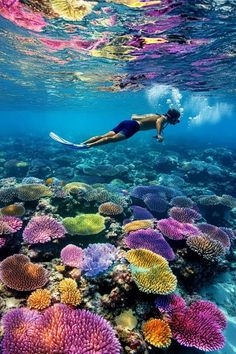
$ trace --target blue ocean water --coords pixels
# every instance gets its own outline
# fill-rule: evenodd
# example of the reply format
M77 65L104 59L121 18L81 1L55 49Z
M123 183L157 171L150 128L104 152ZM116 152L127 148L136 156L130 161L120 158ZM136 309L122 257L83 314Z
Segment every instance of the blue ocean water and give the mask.
M62 278L75 278L82 299L81 303L64 302L75 311L79 308L88 310L108 320L122 348L113 353L155 353L188 354L212 352L216 354L236 354L235 332L236 328L236 250L236 194L235 47L235 1L219 0L183 1L165 0L155 1L115 0L94 2L86 0L45 0L41 1L21 0L0 0L0 123L0 317L29 306L28 299L34 288L28 289L8 282L3 262L16 254L26 255L33 262L44 266L50 273L49 283L43 287L51 292L53 304L63 302L57 290L59 282ZM177 278L177 287L171 291L182 296L186 304L184 320L176 313L155 307L156 296L166 295L165 301L171 301L168 292L150 291L140 284L125 255L129 248L125 242L126 230L124 225L142 217L143 210L153 217L149 228L162 235L173 249L177 257L169 262L171 271ZM124 120L129 120L133 114L165 114L170 108L177 108L181 114L180 124L167 126L163 133L164 140L162 144L152 137L157 135L156 129L139 132L129 139L83 151L75 151L52 140L48 135L52 132L77 144L93 136L105 134ZM63 264L61 250L70 243L85 249L91 243L112 243L117 249L114 259L92 250L89 261L100 276L88 277L82 267ZM170 217L182 224L191 223L200 230L199 224L211 224L215 228L198 234L206 240L196 246L186 241L190 234L175 239L176 224L170 237L159 227L159 221ZM66 227L62 240L49 227L35 232L42 239L34 243L27 242L24 233L34 218L47 216ZM165 321L172 331L172 344L161 345L157 329L152 329L156 344L145 334L144 325L152 318ZM17 337L3 319L0 330L1 350L4 354L17 354L21 351ZM189 320L187 307L200 300L211 301L223 312L228 324L226 328L219 325L217 315L202 309ZM97 214L106 216L105 223L96 233L97 221L86 224L83 231L72 231L67 222L82 214ZM186 205L175 205L172 199L177 196L191 199L190 209L199 213L200 217L190 221ZM21 194L21 188L38 184L48 192L34 197L34 191ZM23 223L17 231L3 215L18 216ZM110 349L96 349L91 335L88 340L92 347L90 354L113 354ZM116 215L113 211L101 212L104 203L113 203L123 210ZM36 350L25 346L25 354L40 354L32 336L29 341ZM68 354L80 354L79 346L70 346L59 353ZM126 314L119 328L117 317L131 309L134 317ZM51 340L50 349L44 349L43 354L48 354L56 350ZM25 209L22 215L17 215L15 208L19 205ZM140 186L147 188L143 195L135 189ZM143 208L137 218L132 208ZM141 248L150 249L147 240ZM50 237L44 245L43 235ZM20 322L16 322L16 330L20 328ZM64 337L56 339L63 344Z

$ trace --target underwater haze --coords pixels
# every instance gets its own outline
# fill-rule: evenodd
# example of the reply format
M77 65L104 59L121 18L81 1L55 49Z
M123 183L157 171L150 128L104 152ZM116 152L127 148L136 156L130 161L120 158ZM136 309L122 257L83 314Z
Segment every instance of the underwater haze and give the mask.
M203 354L236 354L236 135L235 107L236 85L235 37L236 33L236 0L209 0L0 0L0 262L0 354ZM181 114L178 124L172 121L173 108ZM94 145L82 142L96 136ZM111 132L104 142L102 135Z

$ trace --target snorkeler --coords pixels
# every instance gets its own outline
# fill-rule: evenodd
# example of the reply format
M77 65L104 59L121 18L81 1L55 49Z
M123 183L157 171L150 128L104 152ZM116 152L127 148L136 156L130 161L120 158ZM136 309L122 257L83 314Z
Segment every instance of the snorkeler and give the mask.
M74 144L60 137L53 133L50 133L50 137L56 141L62 144L72 148L80 150L89 149L89 148L117 142L125 140L131 137L135 134L140 131L155 129L157 130L157 135L153 138L155 138L160 142L162 142L164 138L163 139L162 133L165 128L168 124L174 125L180 122L180 112L175 109L169 109L166 114L150 114L138 115L134 114L131 116L131 120L124 120L109 132L103 135L93 137L80 144Z

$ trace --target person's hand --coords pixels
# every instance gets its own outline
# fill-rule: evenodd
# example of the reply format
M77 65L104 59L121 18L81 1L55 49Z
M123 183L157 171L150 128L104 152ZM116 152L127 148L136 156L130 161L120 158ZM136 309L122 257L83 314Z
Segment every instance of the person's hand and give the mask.
M159 135L158 134L157 138L159 142L163 142L164 139L163 136Z

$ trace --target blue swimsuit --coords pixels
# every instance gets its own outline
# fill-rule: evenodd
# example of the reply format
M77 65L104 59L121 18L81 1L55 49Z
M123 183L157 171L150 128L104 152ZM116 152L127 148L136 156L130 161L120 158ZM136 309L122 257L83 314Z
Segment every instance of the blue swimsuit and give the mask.
M123 134L126 138L130 138L132 136L140 130L140 126L138 122L134 120L124 120L118 125L114 128L111 130L117 134L119 133Z

